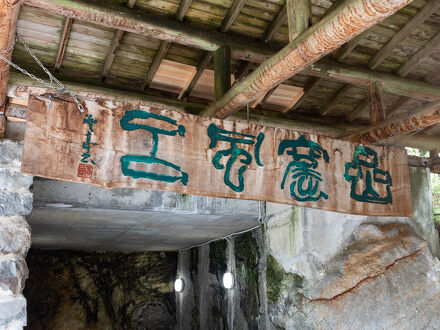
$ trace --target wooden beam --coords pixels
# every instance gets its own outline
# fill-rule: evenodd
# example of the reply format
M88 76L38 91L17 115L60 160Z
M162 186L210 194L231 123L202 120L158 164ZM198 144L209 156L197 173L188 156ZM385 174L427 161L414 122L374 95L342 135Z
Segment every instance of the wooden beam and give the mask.
M432 71L423 79L428 82L434 84L438 83L438 82L440 79L440 69L437 69Z
M390 118L394 113L402 107L408 104L411 100L411 98L404 96L400 96L397 101L390 106L386 111L386 118Z
M289 40L292 41L302 33L310 26L311 10L311 0L286 0L286 8L288 21L289 31Z
M271 22L264 34L262 40L267 43L268 42L272 39L274 35L279 29L282 25L286 23L287 19L287 13L286 4L285 4L277 15L275 19Z
M375 81L381 81L385 93L388 93L432 102L440 99L440 89L436 86L422 81L401 77L395 75L372 70L365 68L347 65L334 61L323 59L304 70L304 74L325 78L330 80L333 79L343 82L365 87Z
M371 143L376 143L399 135L416 131L440 122L440 101L438 101L421 108L415 111L409 116L407 114L384 120L378 124L347 137L347 139L353 142L366 144Z
M278 87L279 85L275 87L268 91L263 98L259 103L259 105L261 105L265 103Z
M12 56L13 47L13 43L15 39L16 26L19 10L19 1L4 0L0 0L0 50L9 50L1 55L10 60ZM0 108L4 107L6 100L6 95L9 76L9 64L1 60L0 61Z
M312 94L323 80L322 78L310 77L304 89L304 93L301 97L293 106L288 112L293 111L299 108L303 101Z
M438 33L435 37L428 41L423 48L418 51L412 58L400 67L396 73L400 76L405 76L416 66L437 49L439 48L440 40L440 33Z
M188 97L197 83L199 79L210 62L214 54L214 52L205 52L197 68L197 71L193 78L186 89L186 91L182 94L182 98L184 98Z
M368 98L365 98L364 100L359 103L353 111L349 112L346 116L347 121L352 122L363 112L369 107L369 105Z
M242 79L248 75L254 64L253 62L242 61L241 67L239 69L235 74L235 79L234 84L238 81Z
M116 30L114 33L112 41L107 53L105 62L102 71L101 70L100 80L103 81L105 80L110 70L115 58L117 50L118 50L120 42L122 38L124 31L120 30ZM136 0L128 0L126 4L127 8L133 8L135 4Z
M332 98L332 99L329 104L320 111L320 115L323 116L327 115L341 100L354 89L355 86L349 84L345 84Z
M176 14L176 19L179 21L183 21L184 18L187 12L191 5L193 0L181 0L181 2Z
M413 18L388 41L374 56L369 62L370 69L374 69L378 67L391 53L396 46L402 41L410 35L415 29L440 8L440 1L436 0L430 0Z
M322 57L336 49L344 43L363 31L395 12L411 1L409 0L397 0L392 2L377 0L370 0L368 8L362 0L345 1L329 14L273 56L267 60L256 70L245 79L239 82L219 100L212 104L204 113L206 115L224 118L241 109L247 102L251 102L260 97L269 90L315 62Z
M231 53L229 47L225 46L222 46L215 52L214 57L214 81L215 99L217 100L221 98L231 87Z
M385 118L385 109L383 99L383 90L382 86L380 82L375 82L367 86L367 97L369 105L370 121L370 125L375 125L384 120Z
M341 61L345 59L360 42L361 41L370 33L368 29L342 46L337 55L337 59Z
M23 0L23 3L29 6L42 9L48 12L77 19L104 26L116 29L134 33L209 51L214 51L221 46L226 45L230 46L232 54L235 58L261 63L276 51L267 47L264 43L251 41L247 38L229 36L224 33L213 31L206 31L175 20L169 19L149 13L126 8L118 6L113 3L87 2L76 0Z
M235 0L229 10L221 25L220 30L222 32L228 32L230 28L244 6L246 2L246 0Z
M59 45L57 55L55 60L54 67L55 71L59 71L60 67L61 67L67 43L73 21L74 20L70 18L66 18L65 21L64 26Z
M150 67L142 85L141 84L141 89L143 90L148 89L157 71L171 44L172 43L163 40Z

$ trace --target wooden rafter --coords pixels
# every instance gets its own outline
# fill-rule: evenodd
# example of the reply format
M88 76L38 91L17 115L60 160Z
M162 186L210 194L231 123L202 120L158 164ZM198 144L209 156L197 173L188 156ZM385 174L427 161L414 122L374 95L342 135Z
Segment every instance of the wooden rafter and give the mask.
M301 97L289 111L293 111L299 108L305 99L311 95L316 89L323 80L322 78L311 77L307 83L304 89L304 93Z
M263 38L262 38L264 42L268 42L273 38L274 34L278 31L281 26L287 22L287 12L286 5L284 5L280 10L276 17L270 24L264 34Z
M411 70L437 49L439 48L440 40L440 33L437 34L437 35L426 43L425 46L420 49L410 60L405 63L398 69L396 73L400 76L406 76Z
M235 74L235 81L234 83L242 79L248 75L254 64L253 62L242 61L242 64L240 68Z
M268 48L264 43L258 42L250 42L248 38L232 37L224 33L213 31L205 31L201 32L199 28L184 24L176 20L164 18L160 16L123 7L95 2L91 3L75 0L24 0L23 3L29 6L42 9L48 12L77 19L112 28L143 35L166 41L172 42L208 51L214 51L221 46L228 45L231 49L232 57L260 63L276 52L272 49Z
M367 98L366 98L360 102L356 107L356 108L351 111L352 112L347 113L346 117L347 121L352 122L363 112L369 107L369 103Z
M117 50L118 50L120 42L122 38L124 31L120 30L115 30L114 35L106 56L106 59L101 72L100 78L101 82L105 80L110 70L115 58ZM136 2L136 0L127 0L126 6L129 8L133 8Z
M183 93L182 98L184 98L188 97L197 83L197 82L210 62L214 54L213 52L205 52L202 59L198 65L196 73L186 89L187 90Z
M184 18L193 1L194 0L182 0L178 9L176 13L176 17L178 21L183 21Z
M246 0L235 0L229 10L221 25L220 30L221 32L225 32L229 31L230 28L236 19L246 2Z
M369 30L366 30L342 46L337 55L337 59L341 61L345 59L360 42L369 34Z
M432 102L440 99L440 90L437 86L421 81L402 77L395 75L367 69L361 67L351 66L325 59L315 63L304 71L307 74L328 79L334 79L343 82L359 86L367 86L375 81L381 81L384 92L396 95L407 96L413 98Z
M70 18L66 18L65 21L58 49L57 55L55 60L54 67L55 71L59 71L60 67L61 67L64 56L65 51L67 44L68 39L73 21L74 20Z
M141 89L144 90L148 89L156 74L159 68L162 61L165 57L168 50L171 45L171 42L165 40L161 42L161 43L152 64L150 66L147 73L145 78L141 86ZM189 1L182 1L176 13L176 19L182 22L193 0Z
M397 101L392 104L386 111L386 117L389 118L401 108L404 106L406 106L411 100L411 98L410 97L402 96L400 97L399 97Z
M327 54L333 51L358 34L405 6L410 0L392 1L370 0L368 9L361 0L357 0L343 3L316 24L311 27L300 37L291 42L279 52L266 61L256 70L245 79L236 84L220 99L207 108L203 115L225 118L241 109L247 102L251 102L260 97L269 90L305 68Z
M389 139L389 138L423 129L439 122L440 120L440 101L438 101L421 108L413 112L410 116L406 115L402 115L384 120L368 129L361 130L361 131L347 137L347 139L353 142L369 144L370 143L375 143Z
M145 89L149 88L150 85L157 71L171 44L170 42L166 41L162 41L154 59L153 62L149 68L148 72L141 86L141 89L145 90Z
M349 84L345 84L332 98L332 99L328 104L327 106L323 108L320 112L320 115L323 116L327 115L341 100L353 90L355 86Z
M396 46L402 41L410 35L415 29L440 8L440 1L436 0L430 0L407 24L394 35L388 43L381 48L369 62L369 67L373 69L377 68L391 53Z

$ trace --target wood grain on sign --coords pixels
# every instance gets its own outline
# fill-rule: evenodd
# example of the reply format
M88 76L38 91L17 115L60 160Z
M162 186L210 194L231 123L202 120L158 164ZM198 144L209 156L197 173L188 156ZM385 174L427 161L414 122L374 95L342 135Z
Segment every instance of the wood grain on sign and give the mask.
M355 214L397 216L412 216L412 211L407 157L405 151L384 147L373 147L361 146L327 137L278 128L202 117L166 110L110 101L93 102L84 100L86 115L80 113L74 102L40 96L30 96L22 170L26 174L97 185L106 188L144 188L199 195L269 201ZM96 120L89 141L90 157L84 161L82 156L90 127L84 120L87 114Z

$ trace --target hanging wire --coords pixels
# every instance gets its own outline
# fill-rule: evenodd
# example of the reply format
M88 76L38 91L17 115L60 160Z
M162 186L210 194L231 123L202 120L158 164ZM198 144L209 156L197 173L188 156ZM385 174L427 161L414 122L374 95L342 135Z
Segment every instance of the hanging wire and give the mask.
M21 36L17 33L15 38L13 42L6 48L0 51L0 59L2 60L22 73L28 76L32 79L49 88L55 90L59 94L68 94L75 102L80 112L84 114L84 108L80 102L77 95L55 77L50 72L37 57L27 44L25 42ZM18 40L20 41L24 47L35 61L48 76L50 81L49 83L37 77L33 74L22 68L13 62L3 55L12 51Z

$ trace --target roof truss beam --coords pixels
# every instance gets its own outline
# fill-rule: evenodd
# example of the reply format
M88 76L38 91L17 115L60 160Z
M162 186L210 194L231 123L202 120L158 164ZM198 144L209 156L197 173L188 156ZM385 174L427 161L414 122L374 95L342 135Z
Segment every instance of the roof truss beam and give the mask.
M203 115L225 118L241 109L246 103L256 100L269 90L312 64L327 54L333 51L358 34L405 6L410 0L387 1L375 0L370 0L368 9L362 0L344 1L335 9L276 54L267 60L256 70L245 79L236 84L220 99L207 108Z

